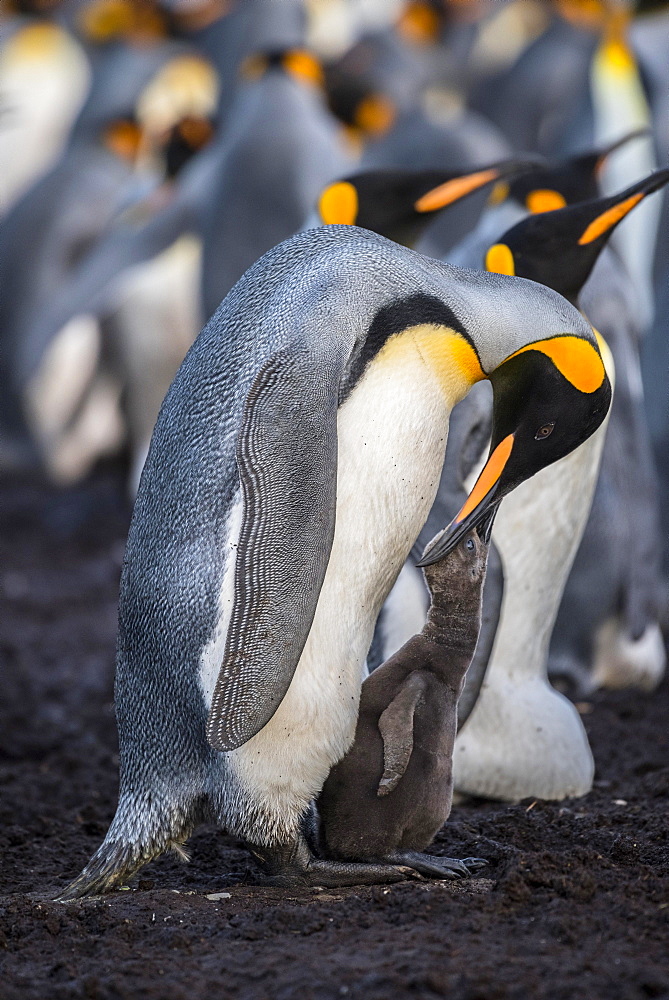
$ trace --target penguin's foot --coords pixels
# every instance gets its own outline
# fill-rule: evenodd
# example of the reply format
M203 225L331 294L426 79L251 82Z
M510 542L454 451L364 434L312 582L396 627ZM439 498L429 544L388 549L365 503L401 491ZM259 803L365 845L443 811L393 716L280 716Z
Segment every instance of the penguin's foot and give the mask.
M339 887L357 885L389 884L406 880L421 880L416 866L403 863L366 862L362 863L331 861L317 858L311 852L303 835L299 834L294 840L287 844L271 847L248 845L251 852L266 872L262 880L263 885L290 887L318 886L329 887Z
M485 859L470 857L461 860L409 851L398 851L389 856L387 860L397 865L409 867L424 877L442 879L457 879L471 875L488 863Z

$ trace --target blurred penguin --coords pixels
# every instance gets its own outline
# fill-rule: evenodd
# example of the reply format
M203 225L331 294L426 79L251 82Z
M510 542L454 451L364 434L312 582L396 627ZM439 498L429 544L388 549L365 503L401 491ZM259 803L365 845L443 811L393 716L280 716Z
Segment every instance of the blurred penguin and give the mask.
M8 288L23 283L24 294L3 297L2 350L7 386L2 428L16 450L41 459L58 479L78 478L102 446L98 431L88 441L65 447L65 442L77 438L80 426L98 427L116 424L108 447L118 447L118 421L110 421L108 400L105 404L105 418L93 419L81 396L90 401L89 380L82 373L99 361L102 345L94 300L87 304L87 297L106 291L104 281L96 290L90 280L109 246L96 257L94 249L105 233L118 251L122 232L141 228L138 223L165 206L160 182L164 167L158 154L164 136L176 122L201 121L215 108L217 83L213 70L200 56L184 55L168 60L139 95L129 116L108 123L96 145L79 143L71 151L67 165L37 189L17 220L18 244L27 247L13 264L3 269ZM123 262L113 252L101 269L108 279L134 261L131 252ZM61 194L60 212L45 225L43 205L47 205L54 189ZM32 238L40 239L38 252L28 253ZM7 239L13 234L7 225L1 237ZM54 317L61 316L61 327L54 327Z
M664 570L669 574L669 383L666 376L669 369L669 279L669 192L665 191L661 202L659 227L652 273L654 294L653 318L641 349L643 383L647 417L659 476ZM669 44L669 3L639 4L641 14L630 27L630 42L638 61L649 102L653 125L656 156L661 167L669 165ZM664 630L669 633L669 594L664 603Z
M3 165L0 180L0 216L6 213L11 207L59 158L67 141L70 130L86 96L90 83L90 71L88 61L82 48L67 30L50 20L40 16L40 7L23 0L16 8L17 14L7 23L0 39L0 96L2 120L0 127L0 161Z
M605 246L617 225L649 195L669 182L669 170L655 173L617 195L585 202L559 211L532 216L511 229L487 254L488 269L517 274L548 285L582 308L604 337L613 354L617 371L616 386L592 510L564 592L551 642L550 672L569 676L585 693L597 686L638 686L649 690L658 683L664 671L665 655L658 620L662 591L659 574L659 520L657 490L641 389L638 352L639 332L637 303L633 286L616 252Z
M344 149L339 130L324 102L321 65L303 47L305 24L302 2L283 3L280 9L269 0L256 0L255 8L259 22L257 40L264 43L242 66L243 79L228 120L226 150L215 185L204 245L203 276L203 301L205 317L211 314L244 271L266 251L300 228L324 185L332 178L345 173L351 162Z

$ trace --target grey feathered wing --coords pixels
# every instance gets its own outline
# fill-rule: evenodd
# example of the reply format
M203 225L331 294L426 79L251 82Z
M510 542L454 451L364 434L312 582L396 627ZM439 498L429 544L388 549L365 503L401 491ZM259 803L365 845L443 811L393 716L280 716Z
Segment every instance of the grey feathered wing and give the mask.
M235 571L235 596L224 657L212 701L207 728L208 741L217 750L230 751L248 741L270 720L287 691L311 628L334 537L337 470L337 415L340 368L332 359L280 351L272 356L259 371L247 397L236 450L244 507Z

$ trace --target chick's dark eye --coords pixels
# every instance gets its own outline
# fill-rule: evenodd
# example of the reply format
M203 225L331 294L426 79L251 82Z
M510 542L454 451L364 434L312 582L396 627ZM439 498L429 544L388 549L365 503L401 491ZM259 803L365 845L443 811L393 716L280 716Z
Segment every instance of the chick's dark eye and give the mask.
M536 432L535 435L535 440L542 440L548 437L552 432L556 423L551 422L541 426Z
M469 538L466 543L466 547L469 551L473 551L475 547L475 543L474 543L473 539Z

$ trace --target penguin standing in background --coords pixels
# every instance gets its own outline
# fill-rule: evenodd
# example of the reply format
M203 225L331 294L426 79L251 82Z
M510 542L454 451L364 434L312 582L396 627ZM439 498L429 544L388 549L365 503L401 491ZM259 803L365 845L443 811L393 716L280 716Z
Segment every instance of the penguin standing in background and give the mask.
M590 103L590 67L606 17L606 2L602 0L587 4L574 0L557 0L553 5L552 18L543 32L526 47L511 66L482 80L469 96L471 106L501 130L513 148L536 151L548 156L556 156L590 144L596 139L592 131L592 111ZM575 128L575 119L586 100L590 115L581 115L580 129Z
M88 383L89 355L101 356L102 339L92 295L102 295L106 289L88 284L89 301L78 296L85 284L81 279L100 242L114 244L140 220L152 198L159 203L169 185L161 186L166 170L165 156L177 154L176 144L166 137L175 124L211 128L207 118L216 106L217 79L212 68L202 57L168 48L156 72L123 115L105 121L94 135L90 133L99 110L83 108L80 125L61 164L28 193L9 215L0 235L0 286L12 291L0 296L0 373L5 386L0 407L0 423L9 456L16 454L19 461L45 464L55 479L72 481L83 474L97 455L119 445L118 381L114 379L113 401L102 400L104 412L96 412L95 391L81 405ZM109 278L118 259L112 255L108 261L98 261ZM71 420L87 425L94 433L81 436ZM48 383L56 386L55 392L43 391ZM111 434L106 438L102 428L110 425ZM76 345L74 352L68 351L68 340ZM176 173L176 160L166 169ZM188 337L190 341L197 333L198 323ZM80 385L79 369L87 371ZM121 264L137 263L129 257Z
M669 574L669 384L667 378L669 367L669 280L669 191L665 191L662 201L652 277L654 288L654 315L641 348L644 399L660 486L661 531L664 571ZM669 64L667 57L669 42L669 5L662 3L649 10L646 16L636 18L630 30L630 41L639 64L648 95L652 118L656 153L660 167L669 165ZM669 594L664 601L663 625L666 631L669 626Z
M328 68L326 75L330 105L360 148L360 166L366 170L408 170L463 167L472 169L475 165L511 156L512 150L500 132L489 122L464 107L460 94L454 89L436 99L424 88L429 74L417 51L406 45L396 30L387 29L361 39L338 63ZM484 196L475 194L465 203L454 205L447 219L434 222L441 231L441 240L451 247L472 229L484 205Z
M300 228L324 185L334 177L344 175L352 164L346 153L339 130L324 101L322 71L316 59L304 49L305 21L301 3L289 6L290 17L285 21L283 7L275 12L274 19L263 21L256 37L259 48L242 63L243 78L227 122L226 149L212 195L212 203L204 235L202 284L204 315L211 315L235 282L261 255Z
M0 161L2 168L0 179L0 215L4 215L27 190L56 163L66 143L70 129L85 98L90 82L90 70L84 52L73 37L61 27L44 19L16 19L0 40L0 88L3 110L0 132Z
M465 792L512 800L531 794L558 799L590 790L594 766L582 723L574 707L547 683L548 642L566 578L586 523L605 435L603 427L586 445L511 495L503 517L495 524L494 539L501 548L517 554L529 549L533 558L519 558L519 569L505 582L497 553L492 547L484 601L483 625L478 648L459 707L461 725L474 707L488 663L498 679L493 691L488 685L475 722L460 738L456 758L456 780ZM538 169L510 180L509 200L492 209L458 255L457 264L480 268L491 242L496 243L502 230L491 227L491 220L524 218L528 210L538 213L597 193L596 177L607 156L639 133L634 132L603 148L580 154L552 167ZM454 409L454 427L436 500L419 542L423 544L458 508L466 476L476 469L478 455L482 458L491 427L492 405L483 383ZM426 609L426 591L413 565L406 564L383 609L370 656L370 668L384 660L423 626ZM534 581L530 592L537 597L528 607L528 578Z
M601 426L610 405L611 389L592 330L575 309L551 290L523 280L453 269L356 227L326 227L297 235L266 254L239 281L192 346L164 402L140 482L121 583L116 699L120 737L121 785L118 810L103 844L63 899L108 890L170 846L180 847L198 822L209 818L245 840L271 877L285 883L329 885L397 880L407 873L391 865L350 865L312 858L301 831L301 817L353 740L364 664L377 615L430 510L440 477L451 409L478 380L490 378L496 395L490 456L467 501L429 558L445 555L473 526L486 533L505 494L576 447Z
M141 31L137 38L131 30L119 40L103 44L104 54L93 62L91 88L70 134L69 143L60 161L19 199L5 217L0 235L0 379L3 389L0 402L0 462L7 464L33 464L40 459L24 409L24 393L35 325L76 268L119 212L146 194L157 179L150 157L137 169L147 145L136 116L137 104L160 72L181 75L186 48L157 35L148 41ZM98 351L99 331L94 323L83 336L85 353ZM80 16L90 12L90 5L85 5ZM189 57L201 67L205 60ZM61 395L71 396L62 383Z
M633 325L635 299L624 270L613 253L600 254L618 224L650 194L669 183L669 170L662 170L615 195L526 220L506 234L488 253L488 268L527 277L552 287L576 304L577 297L588 315L605 337L616 364L616 386L591 513L564 592L551 641L549 668L554 676L567 676L586 692L594 686L622 686L635 683L649 690L660 681L665 665L665 651L658 622L662 597L657 540L660 536L657 487L639 383L638 332Z

